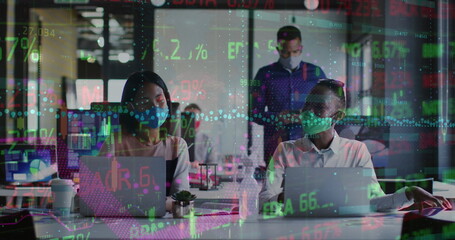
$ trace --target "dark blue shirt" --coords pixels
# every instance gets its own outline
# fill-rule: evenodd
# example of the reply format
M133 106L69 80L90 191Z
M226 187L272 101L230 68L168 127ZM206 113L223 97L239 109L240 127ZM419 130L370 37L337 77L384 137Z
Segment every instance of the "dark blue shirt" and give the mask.
M326 78L325 74L320 67L313 64L301 61L299 67L293 73L286 69L278 62L269 65L261 68L256 75L251 87L250 92L252 95L252 113L253 121L258 124L264 126L264 130L265 158L269 154L273 153L279 141L284 140L298 139L303 136L302 126L299 124L293 124L285 125L279 121L279 115L282 111L287 110L297 112L304 107L306 97L317 83L319 79Z
M253 121L265 127L265 136L273 134L273 132L280 123L277 121L279 113L285 110L295 111L299 111L304 105L306 97L314 86L317 84L318 80L326 78L325 73L318 66L308 63L302 61L298 69L292 72L286 69L278 62L272 64L261 68L258 72L252 85L250 93L252 94L252 113ZM294 124L287 127L290 135L289 138L294 139L302 136L302 132L300 124ZM265 111L267 106L267 112Z

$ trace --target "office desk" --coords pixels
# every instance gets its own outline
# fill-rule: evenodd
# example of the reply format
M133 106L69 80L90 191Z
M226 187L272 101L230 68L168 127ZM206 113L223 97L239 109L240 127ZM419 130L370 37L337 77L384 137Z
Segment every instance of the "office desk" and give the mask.
M323 218L305 219L281 218L253 221L248 221L242 224L236 223L228 227L223 227L219 229L209 230L200 234L199 238L206 239L301 239L395 239L400 236L403 213L397 213L386 215L373 215L368 217L358 218Z
M200 190L197 188L190 188L190 191L198 197L195 200L195 206L197 207L201 205L202 203L210 201L210 202L227 203L231 203L238 204L238 199L239 183L231 182L225 182L220 186L219 185L218 190L210 190L208 191ZM258 184L258 188L261 188L262 185Z
M374 215L362 218L325 218L305 219L279 218L263 220L249 220L240 224L238 220L238 215L210 216L185 219L162 218L151 221L147 219L125 219L105 218L93 219L89 218L59 221L52 217L35 216L38 237L43 239L50 238L56 238L63 239L64 237L78 239L112 239L116 238L161 239L184 239L188 238L211 239L395 239L400 236L403 212L385 215Z
M6 197L7 202L6 206L11 207L16 207L20 208L23 204L23 198L28 196L31 200L29 206L32 207L36 207L45 208L47 203L49 202L48 199L51 195L51 187L24 187L13 189L6 189L0 186L0 197ZM197 206L207 201L217 200L217 202L230 203L238 203L238 198L236 195L238 192L238 188L239 184L232 182L228 182L221 185L218 190L206 191L200 190L197 188L190 188L190 191L198 196L196 200L196 206Z
M286 218L281 217L269 219L248 220L244 222L239 221L238 215L211 216L197 217L186 219L173 219L169 214L163 218L150 219L144 218L131 218L127 219L113 218L63 218L59 219L53 216L45 214L38 216L34 216L36 233L39 238L44 239L79 239L104 239L125 238L148 239L185 239L189 238L212 239L345 239L397 239L400 235L405 212L395 212L386 214L375 213L365 217L341 218L320 218L308 219ZM436 182L434 186L434 194L449 197L455 196L455 186ZM445 212L446 215L455 215L455 212Z
M455 185L445 183L437 181L434 181L433 184L433 194L443 196L447 198L455 198Z
M34 199L30 203L30 207L36 207L39 201L39 207L44 208L47 203L47 198L51 196L51 187L24 187L13 189L6 189L0 186L0 196L6 197L7 201L6 206L11 207L22 207L23 197L30 197L30 199ZM16 198L16 202L14 204L14 198Z

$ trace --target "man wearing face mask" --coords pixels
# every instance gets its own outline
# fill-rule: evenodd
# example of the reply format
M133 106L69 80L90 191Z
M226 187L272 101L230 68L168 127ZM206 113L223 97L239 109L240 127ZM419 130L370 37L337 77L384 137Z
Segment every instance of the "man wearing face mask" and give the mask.
M374 169L370 154L365 144L361 142L340 137L334 129L336 123L344 117L346 105L344 90L344 83L331 79L323 79L314 87L308 96L305 104L301 111L301 124L305 132L305 136L299 139L280 143L273 156L273 162L269 166L267 173L267 178L259 195L260 207L266 202L275 202L283 203L284 197L283 181L284 181L286 168L295 167L318 168L328 167L337 168L363 168ZM387 211L409 206L413 201L417 203L426 203L430 206L452 209L449 201L442 197L432 195L421 188L415 186L405 187L392 194L384 194L378 183L375 175L373 174L371 189L371 197L370 204L380 211Z
M199 168L199 163L217 163L216 151L215 151L210 137L206 134L200 131L200 126L201 122L200 117L201 111L200 107L196 104L192 103L185 107L184 112L191 112L196 115L195 128L195 140L194 145L195 149L194 153L195 155L194 162L191 163L192 168Z
M302 61L302 51L301 34L298 28L291 26L285 26L280 28L277 34L277 40L278 44L277 49L280 57L278 61L270 65L262 67L257 73L254 82L260 84L255 84L249 89L252 96L251 116L254 122L264 126L264 159L267 165L275 149L281 141L297 139L302 137L303 133L299 118L299 111L303 106L305 102L305 97L316 84L319 79L327 78L321 68L313 64Z

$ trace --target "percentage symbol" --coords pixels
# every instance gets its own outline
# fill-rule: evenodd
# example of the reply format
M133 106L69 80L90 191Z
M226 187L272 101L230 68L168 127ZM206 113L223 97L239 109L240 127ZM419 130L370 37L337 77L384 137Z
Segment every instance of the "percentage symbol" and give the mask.
M56 139L54 138L52 138L52 136L54 132L54 128L51 128L51 129L47 136L47 143L45 144L54 144L56 143Z
M390 46L389 58L394 58L396 56L397 50L399 47L399 43L393 41L391 42L390 43L391 48Z
M190 122L187 121L190 121L186 118L184 117L182 118L181 119L181 126L184 130L185 128L185 131L183 135L183 137L184 139L187 135L188 129Z
M192 122L193 122L194 116L195 115L191 115L190 119L188 120L186 118L183 120L187 120L187 121L182 121L187 123L186 124L182 124L182 128L183 127L185 128L185 132L184 133L183 138L187 138L187 136L193 137L194 135L194 127L190 127Z
M24 61L25 63L28 59L32 51L35 53L34 51L37 51L37 49L32 49L35 43L36 39L36 37L34 37L30 46L29 43L28 38L22 38L21 41L21 48L25 50L26 49L28 49L27 53L24 59ZM38 59L34 59L36 58L32 57L33 62L39 60L39 56L38 54ZM28 40L26 42L27 44L25 46L23 45L24 39Z
M46 143L44 144L55 144L55 138L53 139L51 139L54 132L54 128L51 128L49 132L48 132L46 128L42 128L41 130L40 128L39 135L40 139L46 139Z
M406 48L402 45L404 44L399 43L395 43L397 44L398 51L399 53L399 57L402 58L406 57L406 55L409 51L409 48Z
M192 83L192 89L197 92L196 97L196 101L197 99L197 97L200 95L201 100L203 100L205 99L205 95L206 91L203 89L202 85L204 80L198 81L200 80L193 80Z
M194 49L198 50L196 57L196 60L199 60L200 58L204 60L207 59L208 55L207 54L207 50L203 48L203 44L200 44Z

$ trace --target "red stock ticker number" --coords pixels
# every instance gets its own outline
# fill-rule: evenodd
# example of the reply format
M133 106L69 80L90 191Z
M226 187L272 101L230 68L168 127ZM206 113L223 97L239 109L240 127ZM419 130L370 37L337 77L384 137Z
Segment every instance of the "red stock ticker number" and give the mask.
M204 80L183 80L180 82L180 86L175 87L173 91L171 93L171 97L172 101L177 100L188 101L205 100L206 98L206 92L203 87Z
M203 7L218 7L218 5L222 5L226 4L228 8L235 8L262 9L260 8L267 9L274 9L275 7L275 1L277 0L229 0L225 1L213 0L173 0L172 5L196 6Z
M131 182L130 176L132 174L128 168L121 168L117 169L117 173L115 174L112 173L112 170L109 170L104 174L100 172L94 172L94 176L97 181L103 184L107 191L112 192L116 192L114 191L125 189L123 188L130 189L139 187L141 188L145 188L149 187L151 183L156 187L155 178L149 174L150 168L149 166L142 166L139 171L139 177L138 182ZM89 189L88 194L96 191L96 187Z
M338 6L337 13L339 14L343 13L343 11L346 16L367 16L378 17L382 15L379 5L379 0L339 0L338 2Z

